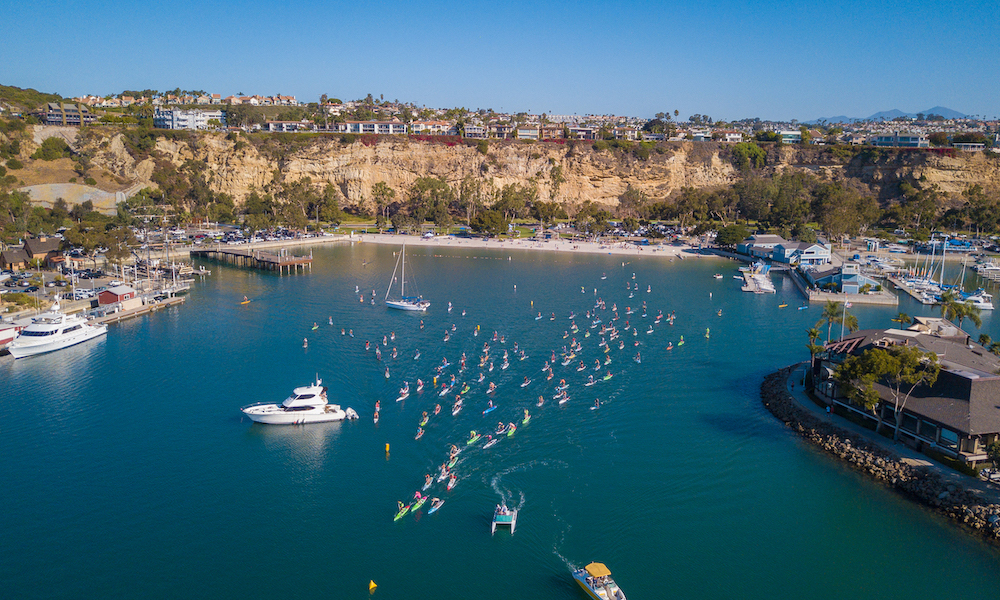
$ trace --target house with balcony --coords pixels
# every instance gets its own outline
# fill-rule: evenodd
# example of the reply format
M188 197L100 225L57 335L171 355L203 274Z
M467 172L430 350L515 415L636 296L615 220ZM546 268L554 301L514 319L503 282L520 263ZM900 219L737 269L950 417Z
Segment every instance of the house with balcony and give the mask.
M539 127L535 125L525 125L517 126L516 133L517 139L536 140L540 139L540 134Z
M780 138L782 143L791 144L797 144L802 142L802 135L800 130L780 130L775 132Z
M488 127L488 133L489 137L499 139L509 139L513 137L514 127L513 125L506 123L491 123Z
M464 137L474 139L485 139L487 136L487 128L481 125L467 124L464 127Z
M225 113L219 109L208 110L194 109L189 110L176 108L172 109L155 108L153 119L154 127L161 129L172 129L204 130L211 127L209 121L217 121L221 127L225 125Z
M570 138L574 139L589 140L597 140L598 129L593 127L573 126L569 127Z
M869 143L874 146L881 147L914 148L925 148L929 147L929 139L924 133L904 132L892 132L894 133L881 134L873 136L869 139Z
M918 385L900 409L900 441L922 451L932 451L974 466L987 462L987 446L1000 438L1000 359L972 340L968 334L947 320L933 317L915 317L913 325L905 329L874 329L858 331L826 345L813 364L812 372L817 395L840 412L848 412L889 432L896 426L896 409L892 390L884 379L873 385L881 399L872 412L852 403L834 377L835 369L851 355L859 355L872 348L890 348L896 346L912 346L937 355L941 370L934 385Z
M90 111L86 105L80 104L58 103L48 103L45 107L35 114L41 123L47 125L78 126L92 123L97 121L97 115Z

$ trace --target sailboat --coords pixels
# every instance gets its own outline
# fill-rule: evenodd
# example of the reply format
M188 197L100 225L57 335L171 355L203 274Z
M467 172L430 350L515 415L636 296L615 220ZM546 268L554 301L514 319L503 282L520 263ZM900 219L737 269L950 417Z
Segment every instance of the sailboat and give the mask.
M430 305L429 301L424 300L421 296L414 296L406 297L405 292L405 243L400 253L389 284L385 298L386 307L402 310L411 311L426 311ZM396 278L396 273L400 268L402 264L400 280L400 300L389 300L389 296Z

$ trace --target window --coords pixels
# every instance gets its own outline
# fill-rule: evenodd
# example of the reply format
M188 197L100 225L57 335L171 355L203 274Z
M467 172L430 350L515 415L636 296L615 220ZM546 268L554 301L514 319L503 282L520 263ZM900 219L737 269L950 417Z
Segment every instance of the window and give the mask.
M937 429L938 429L936 425L925 420L921 420L919 434L923 437L931 440L935 440L937 435Z
M918 421L917 418L910 414L904 413L901 427L905 430L915 433L917 432Z
M954 449L957 447L958 439L958 434L945 428L941 428L940 433L940 440L939 445L945 448Z

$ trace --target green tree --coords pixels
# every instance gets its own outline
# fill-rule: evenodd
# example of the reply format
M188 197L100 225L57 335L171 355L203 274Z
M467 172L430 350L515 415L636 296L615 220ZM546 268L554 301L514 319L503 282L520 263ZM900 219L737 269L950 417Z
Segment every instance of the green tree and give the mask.
M639 212L641 208L648 200L647 194L629 184L624 192L618 198L618 208L619 216L624 217L635 217Z
M71 152L69 146L62 138L56 137L49 137L44 140L39 148L32 154L32 158L48 161L69 157Z
M963 322L967 318L974 323L976 327L982 327L981 310L970 301L962 301L956 292L952 290L946 290L942 295L938 303L943 318L951 321L958 320L959 329L962 329Z
M395 200L396 192L383 181L379 181L373 187L371 193L372 199L376 207L378 215L381 219L378 225L380 228L389 221L390 210Z
M724 227L719 230L715 239L716 244L722 247L734 248L740 242L749 237L750 233L748 229L742 225L735 224Z
M912 323L912 318L906 313L901 312L896 315L891 321L898 323L899 327L903 327Z
M846 388L848 395L855 403L863 406L868 410L874 410L881 399L873 384L882 382L889 390L894 408L895 420L894 441L898 439L906 402L918 385L934 386L940 370L937 355L931 351L926 352L915 346L892 346L888 348L870 348L860 355L848 357L835 371L835 379ZM879 430L882 424L882 416L878 411Z
M986 448L987 456L993 465L994 469L1000 468L1000 438L990 443Z
M489 236L498 236L507 231L510 221L502 211L491 209L479 212L470 222L470 226L476 233L483 233Z
M842 316L841 303L836 301L828 300L825 304L819 320L814 327L820 327L824 322L828 325L827 343L830 343L832 328L832 324L836 322L839 323Z
M756 143L750 142L739 142L733 146L731 153L734 166L739 170L743 172L748 172L752 169L760 169L765 165L766 159L766 153Z

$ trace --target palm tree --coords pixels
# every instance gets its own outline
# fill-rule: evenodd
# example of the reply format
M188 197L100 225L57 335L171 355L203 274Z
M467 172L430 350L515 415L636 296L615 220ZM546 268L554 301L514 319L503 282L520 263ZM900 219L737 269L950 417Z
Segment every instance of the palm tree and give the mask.
M968 318L977 328L982 326L981 309L973 304L972 302L967 300L959 305L960 307L959 311L957 315L959 328L962 329L962 326L964 319Z
M959 296L954 290L947 290L941 295L939 303L941 310L942 317L953 322L957 318L959 328L962 329L963 322L967 318L978 327L982 326L981 309L977 307L970 301L961 301Z
M844 313L844 317L838 318L838 322L840 322L847 328L849 332L854 332L859 330L859 324L856 316L849 313Z
M989 348L992 342L991 336L987 334L983 333L978 337L978 343L985 348Z
M841 314L841 303L829 300L825 304L821 314L821 318L813 328L817 328L825 321L828 327L827 340L828 344L831 336L832 324L839 321Z
M947 290L941 294L938 304L940 307L942 318L949 320L956 318L960 310L959 306L961 304L956 293L952 290Z
M912 318L908 315L906 313L900 312L896 317L891 321L899 323L900 327L912 323Z

